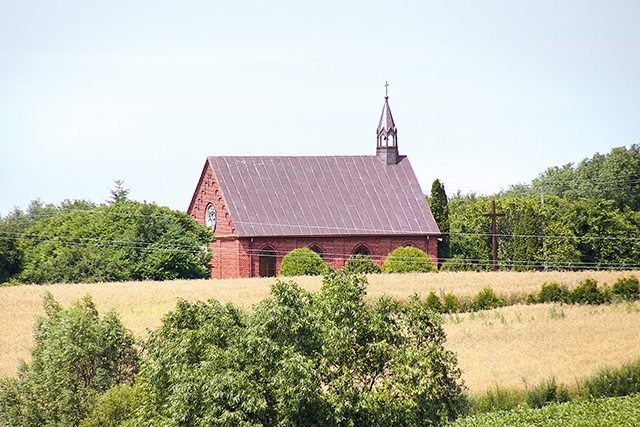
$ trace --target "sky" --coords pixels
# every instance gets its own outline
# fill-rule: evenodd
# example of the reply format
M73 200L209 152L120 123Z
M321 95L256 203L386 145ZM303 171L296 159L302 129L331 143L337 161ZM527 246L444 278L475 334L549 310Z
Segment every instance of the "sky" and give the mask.
M107 202L115 180L123 180L130 198L186 211L208 155L375 155L376 133L388 80L389 100L397 128L400 153L408 156L424 192L429 193L433 180L441 179L449 196L460 193L492 194L517 183L528 183L549 167L573 163L617 147L640 143L640 1L551 0L285 1L68 1L0 0L0 216L35 200L57 204L68 198Z

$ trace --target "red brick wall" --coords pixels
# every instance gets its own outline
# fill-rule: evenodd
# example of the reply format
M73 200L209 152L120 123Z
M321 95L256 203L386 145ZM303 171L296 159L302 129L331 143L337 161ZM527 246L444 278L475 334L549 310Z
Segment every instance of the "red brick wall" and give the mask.
M213 245L214 255L214 272L211 277L218 278L247 277L259 277L259 252L268 246L276 251L276 270L279 271L282 257L295 248L317 246L322 250L324 260L335 269L341 268L345 262L358 246L363 245L370 251L372 259L381 266L389 252L401 246L410 245L425 251L430 255L434 263L437 263L437 241L435 237L414 236L404 237L390 236L386 237L257 237L253 239L244 238L237 240L216 241Z

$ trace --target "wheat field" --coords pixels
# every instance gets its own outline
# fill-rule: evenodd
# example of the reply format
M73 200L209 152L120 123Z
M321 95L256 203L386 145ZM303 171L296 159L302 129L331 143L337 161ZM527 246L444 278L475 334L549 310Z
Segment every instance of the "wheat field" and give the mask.
M640 357L640 303L593 307L562 305L513 306L491 311L446 316L445 327L448 336L447 347L457 353L465 384L472 393L483 391L496 385L520 388L535 384L553 375L559 380L568 384L604 365L617 366ZM159 326L162 316L173 308L179 297L190 301L214 299L249 308L268 295L273 278L246 279L80 284L28 285L0 288L0 375L14 375L20 359L28 360L32 341L31 334L35 317L43 315L42 297L47 290L65 307L89 293L102 313L114 308L120 315L124 324L138 337L143 337L148 330ZM640 278L640 272L590 272L535 272L529 273L501 272L450 272L369 276L368 298L372 301L382 295L405 301L413 292L425 296L431 291L438 293L452 292L460 298L471 297L484 287L490 286L500 295L524 295L538 291L542 283L553 281L573 287L586 277L594 278L601 284L612 284L617 278L634 274ZM316 293L321 288L321 277L298 277L293 279L306 289Z

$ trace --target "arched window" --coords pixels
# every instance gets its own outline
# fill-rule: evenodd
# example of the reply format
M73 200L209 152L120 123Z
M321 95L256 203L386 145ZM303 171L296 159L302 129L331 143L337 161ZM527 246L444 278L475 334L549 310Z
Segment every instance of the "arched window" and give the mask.
M313 244L315 245L310 246L309 249L315 252L322 258L324 258L322 249L317 245Z
M259 257L259 273L260 277L274 277L276 274L276 254L273 248L268 246L261 250Z
M353 254L357 255L361 255L370 256L370 252L367 247L363 245L359 245L354 251Z

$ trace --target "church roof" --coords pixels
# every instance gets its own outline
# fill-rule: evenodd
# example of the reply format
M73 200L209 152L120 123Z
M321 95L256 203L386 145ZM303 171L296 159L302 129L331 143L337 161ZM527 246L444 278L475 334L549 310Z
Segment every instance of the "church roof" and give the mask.
M387 165L374 156L214 156L206 158L214 172L240 237L279 236L396 235L440 235L439 231L408 159L401 156L397 164Z

